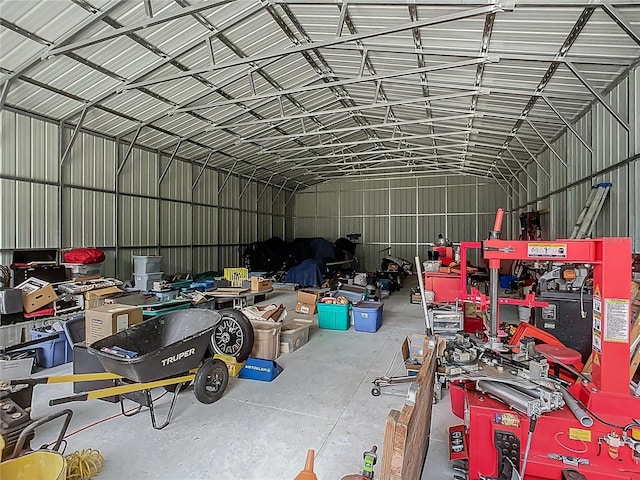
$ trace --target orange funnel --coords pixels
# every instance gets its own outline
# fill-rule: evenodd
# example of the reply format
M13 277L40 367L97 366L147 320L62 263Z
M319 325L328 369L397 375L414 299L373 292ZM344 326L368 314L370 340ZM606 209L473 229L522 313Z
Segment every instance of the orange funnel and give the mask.
M308 450L304 469L296 476L294 480L318 480L313 470L314 464L314 450Z

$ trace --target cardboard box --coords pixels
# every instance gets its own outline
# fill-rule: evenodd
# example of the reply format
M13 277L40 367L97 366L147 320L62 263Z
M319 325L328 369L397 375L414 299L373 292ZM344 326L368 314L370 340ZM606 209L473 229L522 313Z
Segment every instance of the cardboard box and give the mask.
M272 287L272 279L266 279L259 277L251 277L251 290L254 292L269 291Z
M85 292L84 296L85 300L85 310L87 310L99 307L105 304L105 300L110 297L112 297L121 294L122 292L119 288L115 287L109 287L105 288L97 289Z
M316 302L319 298L319 292L311 290L298 290L297 297L297 301L295 309L296 312L299 313L311 315L316 313L317 309L316 306Z
M421 334L412 334L407 336L403 342L401 349L407 375L417 375L418 372L421 366L424 355L424 343L425 335Z
M25 313L31 313L44 307L52 303L58 298L56 293L52 286L47 282L34 278L30 278L15 287L22 291L23 309Z
M140 323L143 321L142 308L133 306L118 304L106 305L89 310L85 312L86 343L89 345L101 339Z

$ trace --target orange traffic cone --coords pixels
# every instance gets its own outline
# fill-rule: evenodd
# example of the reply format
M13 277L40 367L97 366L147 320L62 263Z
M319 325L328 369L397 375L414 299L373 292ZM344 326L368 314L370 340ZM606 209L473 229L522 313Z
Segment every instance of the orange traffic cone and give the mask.
M294 480L318 480L313 470L314 464L314 450L308 450L304 469L296 476Z

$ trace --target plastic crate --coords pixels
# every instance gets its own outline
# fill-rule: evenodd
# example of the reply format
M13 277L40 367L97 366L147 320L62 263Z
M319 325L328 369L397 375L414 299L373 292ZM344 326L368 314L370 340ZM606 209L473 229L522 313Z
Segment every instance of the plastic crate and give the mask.
M354 319L354 329L357 331L375 333L381 327L382 321L383 302L362 301L353 306L352 310Z
M337 289L332 296L336 298L342 296L346 297L351 303L355 304L368 298L368 292L361 293L353 292L341 289Z
M178 295L178 290L170 290L166 291L160 292L157 291L153 292L156 297L162 302L169 301L176 299Z
M141 274L135 273L133 275L135 283L135 289L143 291L148 291L152 290L154 282L160 282L162 279L163 272L158 272L154 273Z
M70 270L72 276L83 276L96 275L103 276L103 270L104 262L99 263L89 264L83 264L63 263L66 269Z
M323 329L342 330L344 331L349 329L349 311L351 307L350 305L331 304L318 302L317 304L318 316L318 326Z
M162 260L162 256L143 256L133 255L133 270L135 274L142 274L153 273L162 271L161 264Z
M280 353L289 353L293 352L308 342L308 340L310 327L314 321L303 319L294 319L291 321L286 323L286 324L281 331L280 344Z
M230 282L231 282L231 287L238 288L242 287L242 282L249 279L248 269L244 268L224 268L224 278Z
M50 331L45 328L41 328L31 330L31 339L34 340L44 337L57 335L57 338L35 345L38 351L36 359L38 366L45 368L49 368L73 361L73 351L70 346L64 331Z

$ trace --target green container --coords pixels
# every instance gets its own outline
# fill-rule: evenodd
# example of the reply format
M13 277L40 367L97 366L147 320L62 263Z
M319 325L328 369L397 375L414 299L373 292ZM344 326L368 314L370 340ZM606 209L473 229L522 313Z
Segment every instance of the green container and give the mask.
M342 330L344 331L349 329L349 311L351 307L350 305L331 304L318 302L317 304L318 316L318 326L323 329Z

